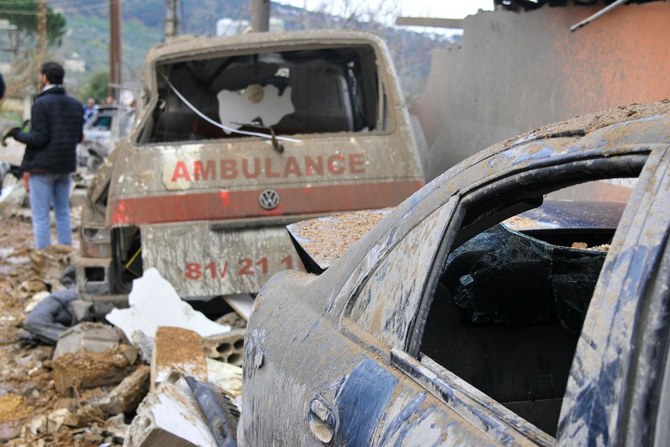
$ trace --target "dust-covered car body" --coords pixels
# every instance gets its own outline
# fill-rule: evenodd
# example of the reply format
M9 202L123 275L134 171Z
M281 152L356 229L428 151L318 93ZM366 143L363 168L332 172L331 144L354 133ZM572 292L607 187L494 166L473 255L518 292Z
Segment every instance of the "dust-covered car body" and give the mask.
M365 33L337 31L317 31L296 33L264 33L222 38L181 38L153 49L147 57L136 125L129 138L120 144L89 190L89 205L83 216L79 290L86 294L127 292L132 279L140 275L143 267L156 267L184 299L256 292L271 273L300 265L284 229L286 223L339 210L367 209L395 205L422 186L423 180L416 145L386 46L379 38Z
M666 445L668 438L668 298L670 279L670 102L645 107L634 106L565 122L501 143L463 161L405 201L338 258L339 249L313 263L324 273L282 272L268 281L257 297L245 339L243 412L238 434L240 445L621 445ZM500 221L540 223L544 194L592 180L639 176L617 226L596 218L585 232L582 224L564 228L551 218L535 231L501 229ZM298 222L292 230L305 252L329 253L332 243L317 245L317 223L301 228ZM613 236L608 253L562 245L565 240L598 245ZM530 209L536 215L517 215Z

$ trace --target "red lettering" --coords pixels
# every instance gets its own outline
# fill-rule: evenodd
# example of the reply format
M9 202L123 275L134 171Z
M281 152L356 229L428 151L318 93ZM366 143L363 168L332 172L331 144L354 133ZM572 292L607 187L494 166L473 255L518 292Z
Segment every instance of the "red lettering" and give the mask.
M301 177L302 173L298 164L297 160L292 156L287 159L285 166L284 173L284 177L289 177L291 174L297 177Z
M186 270L185 275L187 279L192 280L197 280L201 279L202 276L201 265L197 263L187 263L186 266Z
M266 158L265 161L265 176L268 178L276 178L281 177L281 174L277 172L273 172L272 169L272 161L270 158Z
M280 261L285 265L287 269L293 269L293 260L291 255L285 257Z
M268 267L268 259L265 257L264 257L260 259L255 263L260 267L260 272L263 274L267 274L269 270Z
M185 163L184 161L178 161L175 166L172 178L173 183L181 178L188 182L191 182L191 179Z
M194 177L195 181L201 180L207 180L215 178L215 169L216 169L214 160L206 160L204 168L202 161L194 161Z
M335 175L339 175L343 174L345 170L344 166L339 166L338 160L340 163L344 161L344 155L340 154L336 154L328 157L328 169L330 173Z
M242 266L238 273L238 275L253 275L254 273L252 269L253 265L253 261L248 258L244 258L239 261L239 262Z
M322 156L317 156L315 160L311 157L307 156L305 157L306 173L307 176L311 176L315 173L322 176L324 174L323 161Z
M220 163L221 179L235 179L238 175L236 160L221 160Z
M204 269L209 271L212 279L216 279L217 277L217 267L215 262L210 262L210 263L204 266Z
M245 178L258 178L260 174L261 167L260 158L253 158L253 172L251 172L249 168L250 160L246 159L242 159L242 173Z
M349 154L349 166L351 174L363 174L366 172L365 167L365 154L361 153L356 154Z

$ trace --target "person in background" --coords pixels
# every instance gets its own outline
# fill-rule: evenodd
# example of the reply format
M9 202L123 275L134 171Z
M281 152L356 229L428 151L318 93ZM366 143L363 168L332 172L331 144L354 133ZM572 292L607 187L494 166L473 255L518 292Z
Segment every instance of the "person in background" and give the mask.
M22 131L18 128L12 128L8 134L18 141L27 145L21 166L24 176L24 183L28 179L35 243L36 249L44 249L51 245L50 222L49 212L52 204L54 209L58 239L58 244L71 245L70 205L69 200L71 177L76 168L76 146L83 138L83 105L77 100L67 95L62 85L65 72L62 66L55 62L45 62L40 69L40 81L43 89L36 97L31 110L31 128L29 132Z
M96 106L95 101L93 98L88 98L86 104L83 109L84 123L88 122L93 116L94 115Z
M2 74L0 74L0 99L4 98L6 87Z

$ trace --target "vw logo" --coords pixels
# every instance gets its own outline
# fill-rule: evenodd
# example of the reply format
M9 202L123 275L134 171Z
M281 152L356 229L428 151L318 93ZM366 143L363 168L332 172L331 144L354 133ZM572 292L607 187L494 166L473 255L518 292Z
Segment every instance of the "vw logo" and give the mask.
M276 190L270 189L266 189L260 193L259 198L259 203L261 207L267 210L271 210L275 208L279 205L280 197Z

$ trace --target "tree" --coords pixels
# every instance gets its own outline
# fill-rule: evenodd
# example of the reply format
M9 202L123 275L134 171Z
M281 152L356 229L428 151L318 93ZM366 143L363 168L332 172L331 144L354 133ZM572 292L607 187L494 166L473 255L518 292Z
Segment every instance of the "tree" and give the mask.
M85 98L92 98L98 103L102 103L107 98L109 89L109 75L106 71L102 71L94 74L90 79L84 95Z
M17 28L12 37L15 58L21 51L20 44L31 44L34 42L38 27L38 0L10 0L4 1L0 4L0 19L7 19ZM66 19L62 14L54 12L51 8L47 6L47 41L49 45L58 46L62 45L62 39L66 31Z

